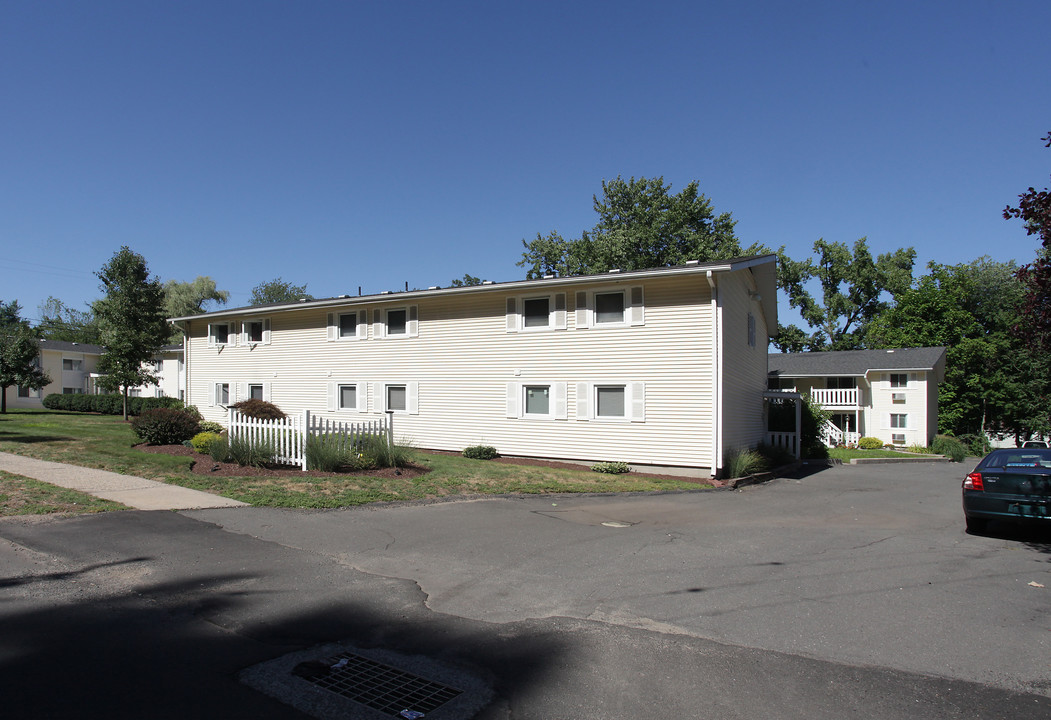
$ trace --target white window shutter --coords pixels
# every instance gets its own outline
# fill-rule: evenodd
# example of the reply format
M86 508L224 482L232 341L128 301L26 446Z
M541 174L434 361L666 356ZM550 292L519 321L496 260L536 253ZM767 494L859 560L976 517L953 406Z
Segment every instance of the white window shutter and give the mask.
M237 340L236 325L233 321L228 324L228 336L229 344L233 346L237 346Z
M576 328L585 328L589 327L588 317L587 296L587 292L581 291L576 293L575 324Z
M518 402L519 385L516 383L506 383L506 414L508 418L519 418Z
M213 407L219 404L218 402L219 392L219 384L214 382L209 397L208 406Z
M644 325L644 298L642 286L632 286L629 292L630 298L629 311L630 325L635 326Z
M510 297L506 299L506 307L505 316L506 324L505 329L507 333L517 332L518 328L517 298Z
M380 382L376 382L372 384L372 398L374 412L381 413L387 409L386 404L386 400L384 388L384 384Z
M356 410L360 413L366 413L368 409L368 403L367 399L368 393L368 383L360 382L355 382L356 392Z
M576 420L589 420L589 386L585 383L576 383Z
M554 415L555 419L567 419L568 415L567 402L567 383L563 382L557 382L552 384Z
M374 309L374 323L373 338L381 338L385 336L384 330L383 311L380 309Z
M566 305L567 299L565 293L558 293L554 295L553 311L551 321L551 325L553 329L567 329L567 318Z
M335 313L327 313L327 341L335 341L338 336L338 327L336 323L336 317Z
M233 401L238 402L243 399L247 398L247 387L246 383L240 382L234 384L235 391Z
M271 395L271 391L272 383L266 382L262 384L263 386L263 400L267 402L272 402Z
M214 325L209 323L208 328L208 347L213 347L216 345L215 340Z
M367 339L368 333L368 329L367 310L360 310L358 313L358 318L356 326L356 338L360 340Z
M407 335L410 337L415 337L419 335L418 305L412 305L408 307L407 318Z
M409 382L406 387L407 397L407 412L411 415L419 415L419 382Z
M631 402L630 411L630 418L632 422L645 422L645 383L639 382L630 383Z
M247 322L241 322L240 343L243 345L249 345L249 328Z
M271 321L268 317L262 320L263 326L262 341L265 346L271 344Z
M327 388L327 401L326 410L330 412L335 411L338 406L338 385L334 382L329 382Z

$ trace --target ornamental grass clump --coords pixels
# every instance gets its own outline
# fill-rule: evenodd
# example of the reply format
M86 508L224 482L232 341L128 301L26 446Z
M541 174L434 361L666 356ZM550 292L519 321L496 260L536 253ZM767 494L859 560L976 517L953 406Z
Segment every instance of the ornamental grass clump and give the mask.
M955 462L961 462L966 458L968 449L964 444L954 437L945 435L936 435L932 443L931 448L932 452L949 457Z
M757 450L734 448L727 451L724 457L724 470L726 478L736 478L745 477L766 470L767 466L765 458Z
M235 436L226 439L225 443L229 460L241 466L262 467L275 463L276 449L272 443L261 441L254 441L241 436Z

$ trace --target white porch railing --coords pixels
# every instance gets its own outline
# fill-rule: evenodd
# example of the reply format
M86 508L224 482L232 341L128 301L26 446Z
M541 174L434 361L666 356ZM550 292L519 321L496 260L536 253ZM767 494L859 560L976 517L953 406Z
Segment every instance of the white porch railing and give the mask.
M790 452L796 459L800 459L800 449L798 439L798 433L794 432L777 432L769 431L767 434L767 442L772 446Z
M828 447L834 447L838 445L856 445L860 438L860 433L847 431L842 430L831 422L827 421L821 429L821 438L823 443Z
M842 389L811 389L806 392L814 402L823 407L849 407L853 408L858 407L859 401L859 394L857 388L844 388Z
M253 443L270 444L275 448L275 461L282 464L297 465L307 470L306 446L308 436L333 435L339 436L345 445L352 447L366 436L378 436L384 438L388 444L393 444L393 418L391 412L381 419L352 423L335 421L314 416L307 409L298 415L289 416L283 419L268 420L245 417L235 409L230 408L227 427L231 438L235 437L244 438Z

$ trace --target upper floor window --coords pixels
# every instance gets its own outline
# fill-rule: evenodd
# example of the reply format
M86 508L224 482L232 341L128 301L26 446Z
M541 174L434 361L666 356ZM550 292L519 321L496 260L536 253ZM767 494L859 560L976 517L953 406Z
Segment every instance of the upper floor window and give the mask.
M242 324L242 342L247 345L264 344L269 344L271 335L270 324L270 318L257 318L259 319L247 320Z
M857 387L857 380L853 377L828 377L826 380L826 388L831 389L853 389Z
M339 313L328 313L327 320L327 340L332 341L350 339L366 339L368 328L367 310L356 310Z
M575 324L577 328L622 326L623 325L644 325L644 294L641 285L628 288L604 289L576 292Z
M64 358L62 362L64 371L81 371L83 367L83 361L79 359Z
M509 297L506 301L506 328L508 332L544 330L549 329L566 329L566 293L560 293L547 295L520 298L516 297Z
M907 414L892 413L890 416L890 427L896 429L904 429L908 427L907 422Z
M209 328L208 341L209 346L224 346L230 344L234 344L236 337L233 323L225 322L219 323L210 323L208 327Z
M389 337L398 338L418 336L418 306L412 305L398 308L378 309L374 312L375 326L373 336L378 338Z
M904 388L908 386L908 373L890 373L890 386L893 388Z

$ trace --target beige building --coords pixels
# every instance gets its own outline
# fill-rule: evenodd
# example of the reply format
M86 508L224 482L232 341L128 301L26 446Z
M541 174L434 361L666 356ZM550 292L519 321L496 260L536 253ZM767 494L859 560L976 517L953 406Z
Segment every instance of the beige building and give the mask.
M888 444L903 446L919 445L928 446L938 430L938 386L945 376L946 349L942 347L912 348L800 353L772 353L769 357L769 386L771 390L799 391L833 414L825 429L824 440L827 445L856 444L862 436L876 437Z
M753 447L765 439L763 393L766 387L768 336L776 331L776 257L770 255L679 267L370 295L241 308L171 319L185 334L186 400L210 420L227 421L227 405L252 396L271 401L289 414L307 410L343 421L393 412L397 439L423 449L460 450L475 443L495 446L504 455L694 467L717 472L728 448Z
M103 351L100 346L65 341L39 340L38 366L52 379L50 384L38 390L20 387L8 387L6 394L7 408L42 408L42 398L51 393L77 394L90 392L90 378Z

